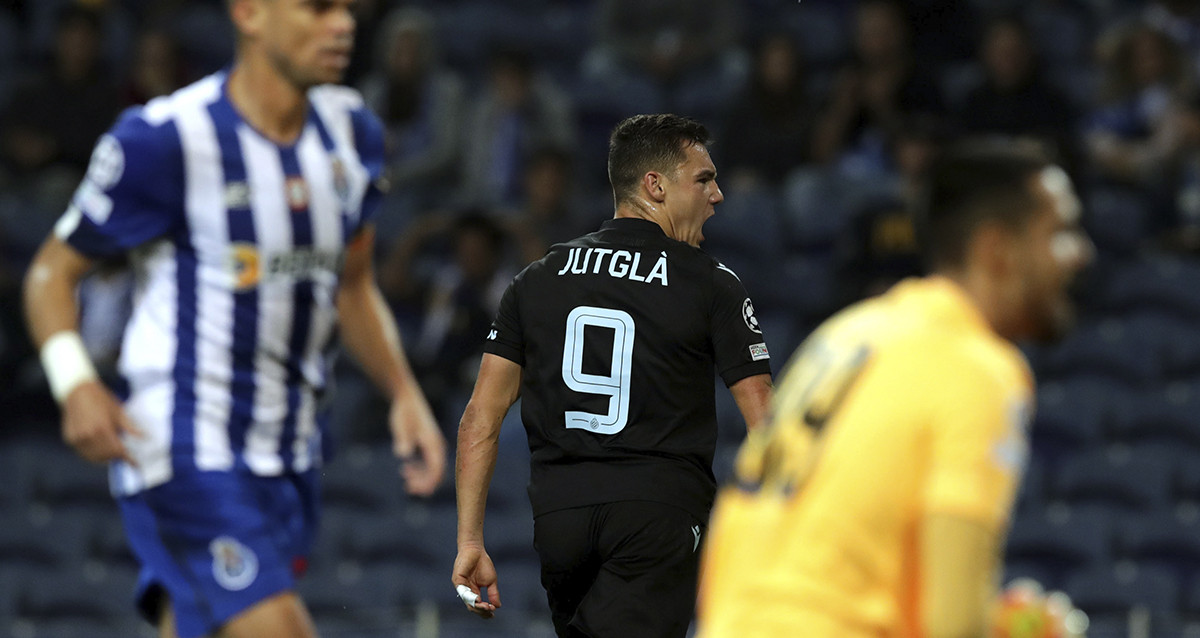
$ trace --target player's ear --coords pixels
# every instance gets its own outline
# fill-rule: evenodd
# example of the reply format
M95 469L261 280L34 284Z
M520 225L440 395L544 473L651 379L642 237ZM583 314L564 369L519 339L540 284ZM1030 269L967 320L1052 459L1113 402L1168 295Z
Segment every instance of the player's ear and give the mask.
M656 202L661 202L665 200L664 177L659 173L651 171L643 175L642 181L642 185L647 197Z
M1021 256L1020 236L998 222L990 221L982 223L976 231L969 248L988 274L1001 280L1007 278L1009 274L1017 270Z
M242 36L257 36L261 31L266 19L265 8L261 0L229 0L230 16L238 34Z

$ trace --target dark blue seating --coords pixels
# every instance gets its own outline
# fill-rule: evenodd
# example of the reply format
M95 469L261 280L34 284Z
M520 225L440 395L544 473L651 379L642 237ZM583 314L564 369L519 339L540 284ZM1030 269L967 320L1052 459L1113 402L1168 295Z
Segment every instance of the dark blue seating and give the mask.
M1130 512L1150 510L1166 505L1173 473L1173 459L1160 449L1139 449L1117 448L1112 450L1096 449L1066 460L1057 471L1051 490L1053 496L1077 505L1095 503L1118 507Z

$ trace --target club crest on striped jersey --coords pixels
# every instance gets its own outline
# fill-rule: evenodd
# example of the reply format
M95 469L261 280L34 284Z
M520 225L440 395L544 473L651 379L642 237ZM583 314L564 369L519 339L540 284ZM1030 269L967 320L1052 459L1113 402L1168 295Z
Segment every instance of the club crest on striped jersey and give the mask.
M300 211L308 208L309 202L309 193L307 184L303 178L298 176L288 177L285 183L285 190L286 198L289 208L294 212Z
M220 536L213 540L208 547L213 558L212 569L213 576L219 585L228 591L240 591L250 586L256 578L258 571L258 560L255 554L251 549L230 536Z
M331 158L331 167L334 191L338 199L342 204L344 208L348 208L350 197L350 188L348 175L344 163L337 157Z

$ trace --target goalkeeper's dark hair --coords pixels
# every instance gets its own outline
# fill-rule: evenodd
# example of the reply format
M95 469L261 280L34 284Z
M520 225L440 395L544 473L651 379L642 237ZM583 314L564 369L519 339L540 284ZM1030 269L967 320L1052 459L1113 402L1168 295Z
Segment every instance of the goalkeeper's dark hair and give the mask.
M647 172L671 173L686 160L685 149L694 144L707 145L710 141L710 134L706 127L693 119L672 114L643 114L630 117L617 124L610 137L608 160L608 173L617 205L633 197L639 183Z
M967 248L976 230L985 222L996 222L1014 230L1022 230L1037 208L1032 189L1032 177L1052 165L1052 161L1038 146L1005 139L964 140L946 150L933 164L927 176L922 195L916 203L914 214L919 243L926 268L932 271L958 268L965 264Z

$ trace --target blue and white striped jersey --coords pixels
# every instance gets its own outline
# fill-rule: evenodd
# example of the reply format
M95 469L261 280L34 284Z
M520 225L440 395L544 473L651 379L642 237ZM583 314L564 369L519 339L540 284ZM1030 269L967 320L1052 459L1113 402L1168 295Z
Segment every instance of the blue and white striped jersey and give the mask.
M345 248L377 208L384 149L381 126L354 90L331 85L310 90L308 121L294 146L280 146L261 135L240 117L225 92L227 75L222 72L125 113L97 145L88 172L55 231L57 236L91 258L130 254L137 280L132 317L125 331L119 368L131 389L125 409L147 436L125 440L138 468L116 462L111 476L114 494L129 494L160 484L182 472L239 470L270 476L320 465L325 417L318 406L328 380L337 319L335 301Z

